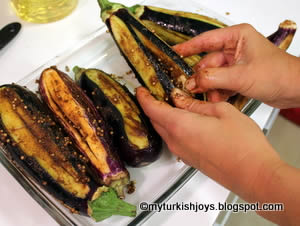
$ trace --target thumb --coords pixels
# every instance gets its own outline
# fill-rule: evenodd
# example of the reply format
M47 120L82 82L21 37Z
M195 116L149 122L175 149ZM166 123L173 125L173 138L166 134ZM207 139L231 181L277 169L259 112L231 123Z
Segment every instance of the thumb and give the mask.
M220 117L221 116L223 111L220 111L220 104L218 103L214 103L202 101L195 99L187 94L183 91L179 89L176 88L172 90L171 97L175 106L182 109L186 110L190 112L196 113L204 115L216 117Z
M243 67L240 65L235 65L228 67L210 68L206 68L197 72L190 78L186 81L185 86L186 89L194 93L207 92L208 90L219 89L231 90L232 91L239 92L243 86L244 83L243 78L245 81L246 77L242 77L241 75L243 71Z

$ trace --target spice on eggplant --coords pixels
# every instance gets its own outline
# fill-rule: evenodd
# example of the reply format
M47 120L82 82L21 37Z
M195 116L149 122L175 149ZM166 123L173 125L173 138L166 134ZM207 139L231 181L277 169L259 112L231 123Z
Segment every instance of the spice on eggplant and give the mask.
M130 12L125 6L117 3L111 3L106 0L97 0L101 8L101 15L102 19L106 24L109 29L111 34L121 53L135 74L140 83L149 89L156 98L160 100L170 101L170 94L173 88L178 87L176 88L184 89L184 84L188 77L193 74L192 68L166 43L151 31L133 15Z
M109 123L112 127L114 132L113 136L114 140L118 147L118 151L120 156L129 166L138 167L147 165L156 160L160 156L162 145L161 137L155 131L147 117L143 113L138 104L135 98L125 86L120 84L108 74L100 70L94 69L83 69L76 67L72 70L75 72L75 77L81 88L86 91L87 94L93 102L99 112L103 117L105 121Z
M68 133L73 139L75 143L84 156L89 159L90 162L98 174L99 178L103 184L114 188L120 197L124 198L124 188L130 183L129 178L129 174L124 165L119 158L115 149L110 132L112 131L99 114L90 100L79 86L65 74L54 67L43 70L40 79L39 88L41 96L44 101L52 111Z
M4 85L0 87L0 145L11 159L16 163L17 167L31 177L42 187L72 212L90 216L98 216L96 220L107 218L109 215L119 214L129 216L135 216L135 206L126 203L121 205L118 204L123 201L116 198L110 198L108 201L106 197L113 191L106 187L101 187L90 177L89 170L90 165L71 142L69 138L57 123L49 110L39 99L34 93L18 85ZM110 206L121 206L123 210L115 209L110 209L109 214L104 206L98 204L105 201ZM89 204L92 200L93 205ZM103 211L107 211L104 215Z

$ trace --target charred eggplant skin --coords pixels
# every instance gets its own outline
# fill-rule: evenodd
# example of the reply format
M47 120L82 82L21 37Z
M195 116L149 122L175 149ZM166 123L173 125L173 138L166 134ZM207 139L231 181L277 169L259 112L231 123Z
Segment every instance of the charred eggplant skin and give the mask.
M69 77L64 73L55 67L44 69L39 81L39 90L42 98L65 129L83 155L87 158L97 173L101 183L108 186L111 186L116 189L120 197L124 197L123 189L129 182L129 174L123 163L118 156L112 141L111 128L99 114L91 101L79 86Z
M51 113L35 94L23 87L16 85L2 85L0 88L0 96L1 100L0 107L1 114L0 123L0 145L6 151L9 156L17 165L20 169L30 175L36 182L73 212L77 212L82 214L87 215L87 203L99 185L87 175L88 165L80 153L69 141L68 137L52 116ZM87 191L84 197L79 197L76 193L68 191L62 184L64 178L56 179L49 173L49 165L41 165L40 160L35 156L44 156L43 159L50 158L52 169L61 167L65 168L69 168L70 172L77 174L76 178L72 178L77 182L83 184ZM34 136L36 140L26 140L21 142L16 141L14 137L14 130L7 129L16 125L9 125L5 118L9 117L11 113L16 112L26 127ZM22 147L22 143L39 143L40 146L39 153L30 155ZM4 105L3 100L10 101L12 111L6 108L10 105ZM47 135L42 137L34 133L37 127L41 134ZM19 109L24 109L24 116L21 115Z
M159 37L153 34L150 30L146 29L146 27L133 16L131 15L127 9L120 9L114 14L116 15L124 21L128 23L128 25L131 25L137 29L153 43L161 48L163 52L169 56L178 66L188 75L192 75L193 71L181 58L178 54L174 52L170 46L166 45L166 43L162 41Z
M138 16L140 20L144 21L145 20L152 21L158 25L170 30L192 37L204 32L226 26L226 25L214 19L195 14L177 11L167 10L156 7L136 5L137 6L130 7L129 9ZM142 10L141 14L138 9Z
M125 86L120 84L109 75L102 71L97 69L88 69L83 71L78 81L81 88L86 91L87 94L93 102L99 112L103 117L105 121L109 123L112 127L114 132L114 142L118 147L118 151L121 158L128 165L134 167L139 167L147 165L157 160L160 155L162 146L162 141L160 137L153 128L150 122L139 106L135 98ZM130 140L129 136L134 136L138 139L142 139L147 141L147 145L140 147L134 144ZM104 93L109 93L111 88L119 92L119 96L111 94L108 96ZM129 127L134 134L127 133L125 128ZM97 85L101 82L106 84L104 86ZM118 104L124 105L118 109ZM124 109L121 113L119 109Z

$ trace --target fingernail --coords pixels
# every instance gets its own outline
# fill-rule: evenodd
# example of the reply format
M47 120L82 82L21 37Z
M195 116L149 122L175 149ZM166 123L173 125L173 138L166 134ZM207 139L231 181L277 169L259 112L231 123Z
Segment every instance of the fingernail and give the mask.
M206 67L205 63L201 63L201 62L195 65L197 66L194 66L194 69L195 71L199 71L205 68L206 68Z
M187 80L185 84L185 88L188 90L191 90L195 88L196 86L196 82L194 78L190 78L192 79Z

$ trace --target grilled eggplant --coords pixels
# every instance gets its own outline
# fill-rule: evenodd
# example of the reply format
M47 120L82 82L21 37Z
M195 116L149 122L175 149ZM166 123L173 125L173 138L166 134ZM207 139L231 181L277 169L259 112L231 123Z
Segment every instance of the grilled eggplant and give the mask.
M160 136L156 133L148 119L143 113L134 97L125 86L120 84L108 74L100 70L94 69L86 69L86 70L76 67L72 70L76 73L75 77L81 87L91 99L99 112L103 116L104 120L112 126L114 133L114 143L117 144L120 157L130 166L137 167L144 166L149 164L157 159L161 152L162 142Z
M39 90L42 98L58 119L65 129L73 139L75 143L84 156L89 159L90 162L98 174L98 177L104 185L113 187L118 193L119 197L124 197L123 188L129 184L129 174L124 165L120 160L116 152L111 135L113 132L98 113L91 101L75 82L72 80L65 74L54 67L51 67L43 71L39 81Z
M101 187L92 179L88 173L90 167L86 159L72 143L70 139L56 122L48 108L44 105L34 93L18 85L2 85L0 89L0 145L23 172L25 172L29 175L47 191L73 212L82 214L95 216L97 220L106 218L108 214L103 214L103 206L98 204L108 201L108 204L113 206L119 203L126 216L135 216L135 206L128 204L117 198L113 198L113 191L106 187ZM120 214L120 210L110 211L110 214ZM109 195L109 200L106 199Z
M174 31L170 33L172 33L179 37L191 38L203 32L219 28L226 27L227 25L213 18L198 14L194 13L180 11L176 11L157 7L151 6L136 5L129 8L130 11L144 23L148 26L152 28L156 31L161 32L166 35L167 35L166 31ZM166 29L160 31L156 25L157 25Z
M142 20L143 24L150 30L157 35L169 45L172 46L186 41L190 39L191 39L191 37L172 30L168 30L168 29L155 23L151 21L146 20ZM184 57L183 59L188 65L192 67L197 63L198 63L201 58L201 55L205 55L206 54L200 53L200 55L195 55L187 57Z
M280 24L276 32L275 32L267 38L270 40L270 41L280 48L284 50L287 50L291 43L295 34L297 27L296 23L290 20L286 20L281 23Z
M98 0L101 10L101 15L102 19L106 24L113 38L127 62L132 69L140 83L149 89L154 96L158 99L168 101L170 100L169 96L173 88L183 89L187 77L193 74L192 68L176 53L172 49L172 48L156 35L149 30L140 20L133 16L125 6L115 3L111 3L106 0Z
M184 42L201 33L207 31L214 29L226 27L227 25L213 18L198 14L194 13L180 11L176 11L152 6L136 5L128 8L135 16L139 18L146 27L157 35L171 46L177 44ZM201 54L183 58L189 66L193 67L198 62L205 53L199 53Z

